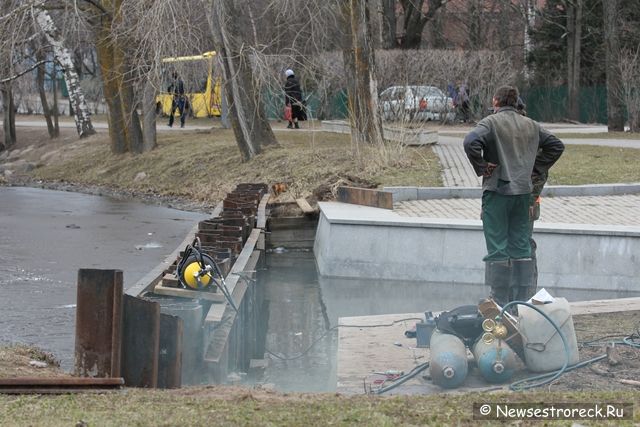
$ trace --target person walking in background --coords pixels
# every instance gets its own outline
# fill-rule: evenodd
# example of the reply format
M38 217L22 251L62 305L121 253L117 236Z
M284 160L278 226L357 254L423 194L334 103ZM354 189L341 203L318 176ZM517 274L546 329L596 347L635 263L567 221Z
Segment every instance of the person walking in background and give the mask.
M180 111L180 120L181 128L184 128L186 118L187 102L186 95L185 97L184 83L176 71L172 73L173 80L167 91L173 94L172 104L170 113L168 126L172 128L174 120L174 115L177 109Z
M470 111L469 96L468 89L465 83L461 83L458 87L457 92L454 99L454 103L458 108L461 119L462 122L466 123L470 118Z
M306 114L304 110L302 92L298 79L295 76L293 70L289 69L285 70L286 82L284 86L285 98L285 107L289 107L291 110L291 114L288 120L289 122L287 128L294 128L299 129L299 121L303 121L306 120Z
M533 285L535 265L532 255L530 239L531 235L530 204L533 188L532 182L536 182L538 177L546 177L549 169L559 158L564 150L564 144L534 121L520 114L516 109L519 95L517 88L510 86L502 86L495 93L492 100L495 113L481 120L464 139L464 149L477 175L483 176L482 215L483 229L488 253L483 259L485 263L485 284L491 288L491 297L502 306L510 301L522 299L529 293Z

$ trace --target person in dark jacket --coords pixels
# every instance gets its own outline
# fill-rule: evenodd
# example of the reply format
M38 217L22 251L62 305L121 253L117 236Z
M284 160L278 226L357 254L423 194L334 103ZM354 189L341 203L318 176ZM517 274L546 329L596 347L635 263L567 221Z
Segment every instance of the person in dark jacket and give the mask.
M520 114L516 109L519 94L516 87L504 86L498 89L492 99L495 113L480 121L464 140L464 149L477 175L483 177L482 213L483 229L488 253L483 259L485 263L485 284L491 287L491 296L498 304L503 305L510 301L523 298L532 287L534 275L534 261L531 257L531 225L529 209L533 186L538 177L546 176L550 167L558 160L564 150L564 144L534 121Z
M167 91L173 94L172 103L168 126L172 128L174 120L174 115L177 108L180 112L180 118L181 128L185 127L187 100L184 88L184 82L175 70L172 74L173 80Z
M306 120L306 114L304 110L302 92L298 79L295 76L293 70L288 69L285 71L286 81L284 86L285 98L285 105L291 107L291 116L287 128L294 128L299 129L299 121L303 121Z

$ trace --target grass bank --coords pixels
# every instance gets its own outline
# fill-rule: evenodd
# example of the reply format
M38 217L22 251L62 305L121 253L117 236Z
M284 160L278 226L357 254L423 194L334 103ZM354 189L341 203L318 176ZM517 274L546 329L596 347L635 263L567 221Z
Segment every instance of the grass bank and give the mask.
M47 140L45 129L24 130L20 128L18 149L26 152L22 156L34 162L35 168L27 172L30 178L47 182L64 183L105 187L118 191L153 197L184 198L204 204L214 204L239 182L285 182L289 184L288 198L308 197L318 188L335 188L338 184L354 182L371 186L442 186L441 166L431 147L403 147L396 144L386 145L384 152L378 147L353 147L348 135L320 132L298 131L276 131L279 146L265 148L264 152L248 162L242 162L231 130L216 128L201 131L191 130L159 131L157 149L141 155L115 155L110 152L108 136L105 131L84 140L74 140L72 130L59 142ZM566 185L640 182L640 149L579 145L568 145L563 156L552 170L549 183Z
M291 197L307 197L321 185L330 185L354 178L372 185L408 185L441 186L440 167L437 159L430 148L403 147L396 145L386 146L390 157L385 163L379 147L352 147L348 135L319 132L277 132L279 146L269 147L249 162L242 161L231 130L214 129L207 131L159 132L157 149L141 155L115 155L110 152L107 134L100 134L63 148L62 152L31 172L33 178L46 181L64 181L90 185L97 185L130 191L188 198L199 201L215 202L241 182L288 182Z
M403 396L394 397L342 396L333 394L295 395L283 395L267 391L215 386L174 391L159 391L134 389L102 395L73 395L46 397L29 396L0 397L0 424L4 425L89 426L194 426L213 425L254 426L321 426L336 425L409 426L488 425L487 421L473 420L473 403L512 403L544 404L576 402L583 403L625 402L634 403L636 408L640 402L637 392L576 392L569 398L564 394L540 392L513 394L470 393L459 395ZM620 421L600 421L593 423L580 421L580 425L621 425ZM640 423L640 411L636 410L634 421ZM557 424L570 426L576 424L566 421ZM512 421L513 425L523 425L522 421ZM503 425L500 421L493 425Z

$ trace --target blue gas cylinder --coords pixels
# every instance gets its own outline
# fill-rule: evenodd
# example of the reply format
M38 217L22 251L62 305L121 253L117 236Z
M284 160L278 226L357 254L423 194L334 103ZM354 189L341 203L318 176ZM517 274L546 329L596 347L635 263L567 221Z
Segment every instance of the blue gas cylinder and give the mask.
M476 361L477 366L482 376L487 382L494 383L502 383L510 380L514 373L516 366L516 357L512 349L503 341L499 339L495 339L488 343L480 339L474 345L472 351Z
M430 344L430 374L433 382L438 385L444 388L455 388L460 386L464 381L468 373L467 352L463 341L455 335L444 333L436 328L431 335Z

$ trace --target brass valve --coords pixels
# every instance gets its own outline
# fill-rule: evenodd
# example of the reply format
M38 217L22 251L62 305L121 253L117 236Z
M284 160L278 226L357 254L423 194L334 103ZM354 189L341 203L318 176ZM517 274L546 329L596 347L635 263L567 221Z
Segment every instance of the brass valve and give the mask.
M498 339L504 340L508 335L508 331L506 326L502 323L501 322L497 322L492 332L494 336Z

